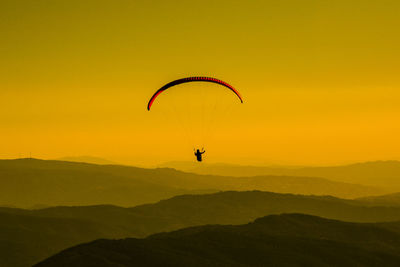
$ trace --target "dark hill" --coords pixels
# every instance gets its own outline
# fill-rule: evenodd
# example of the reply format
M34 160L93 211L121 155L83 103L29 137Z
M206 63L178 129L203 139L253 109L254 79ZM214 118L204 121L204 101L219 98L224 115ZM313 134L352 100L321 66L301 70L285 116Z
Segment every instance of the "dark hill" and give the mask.
M211 224L244 224L264 215L287 213L302 213L316 215L332 219L361 222L400 221L400 207L366 207L357 202L330 197L283 194L255 191L250 192L226 192L204 195L187 195L179 196L152 204L143 205L131 208L124 208L110 205L71 207L56 207L37 210L28 210L8 208L0 208L0 242L3 246L0 252L0 266L25 266L30 265L70 246L101 238L145 237L158 232L170 231L192 226ZM400 224L394 222L390 224L390 230L400 232Z
M286 214L278 216L270 216L259 219L252 223L238 226L223 226L213 225L190 228L168 233L157 234L144 239L100 240L70 248L59 253L36 265L40 267L53 266L61 267L66 266L271 266L398 266L400 259L400 234L389 230L379 225L371 224L349 223L296 214Z
M0 266L30 266L37 261L55 253L61 249L84 242L88 242L101 237L114 238L118 236L121 238L127 236L126 233L117 227L86 220L71 218L53 218L0 212Z

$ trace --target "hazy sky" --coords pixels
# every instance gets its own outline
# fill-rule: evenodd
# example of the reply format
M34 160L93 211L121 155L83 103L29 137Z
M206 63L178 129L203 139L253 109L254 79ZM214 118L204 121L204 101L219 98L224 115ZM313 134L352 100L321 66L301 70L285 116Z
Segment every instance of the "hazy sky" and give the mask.
M160 112L165 105L160 104L155 112L145 110L147 101L154 91L171 80L189 75L218 77L234 85L242 94L245 100L243 105L235 105L230 117L217 123L220 127L214 137L205 143L208 162L229 162L249 164L332 164L357 161L396 159L400 160L400 74L400 4L398 0L267 1L115 1L83 1L1 0L0 8L0 159L31 155L40 158L55 158L65 156L94 155L129 164L152 164L173 160L193 160L191 143L183 142L181 130L168 120L168 112ZM167 103L167 98L160 97L160 103Z

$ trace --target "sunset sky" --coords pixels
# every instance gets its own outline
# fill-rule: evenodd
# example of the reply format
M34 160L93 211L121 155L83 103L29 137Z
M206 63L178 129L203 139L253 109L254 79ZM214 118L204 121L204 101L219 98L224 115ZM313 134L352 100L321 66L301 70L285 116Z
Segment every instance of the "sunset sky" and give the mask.
M206 145L208 162L222 162L248 164L324 165L374 160L400 160L400 2L396 0L349 0L227 1L124 1L82 0L36 1L1 0L0 8L0 158L34 157L50 159L66 156L92 155L127 164L148 165L177 160L194 160L191 144L184 144L180 130L161 111L168 99L160 96L158 110L146 111L147 101L156 90L169 81L186 76L211 76L224 80L236 87L243 96L245 103L235 105L229 118L221 121L217 134ZM177 99L187 100L191 95L176 94ZM176 87L174 92L186 89Z

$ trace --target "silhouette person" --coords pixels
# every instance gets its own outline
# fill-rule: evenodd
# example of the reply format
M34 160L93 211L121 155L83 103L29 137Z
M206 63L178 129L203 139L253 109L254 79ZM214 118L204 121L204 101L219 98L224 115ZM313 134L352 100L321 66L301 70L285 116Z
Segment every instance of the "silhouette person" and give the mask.
M202 154L206 153L205 152L204 148L203 147L201 152L198 148L197 151L193 154L197 157L197 161L201 162L202 160Z

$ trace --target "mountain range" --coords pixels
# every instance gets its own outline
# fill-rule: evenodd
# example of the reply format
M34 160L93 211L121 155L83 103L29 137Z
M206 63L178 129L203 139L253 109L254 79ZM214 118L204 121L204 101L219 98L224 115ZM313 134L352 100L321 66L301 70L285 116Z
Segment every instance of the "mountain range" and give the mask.
M352 198L386 194L396 192L392 190L378 187L332 181L325 178L298 176L271 175L248 177L236 177L209 175L202 175L184 172L169 168L148 169L128 166L114 165L100 165L76 162L30 159L18 159L16 160L0 160L0 205L28 208L42 206L75 205L92 205L107 204L123 206L131 206L153 202L183 194L199 194L230 190L257 190L310 195L330 195L343 198Z
M178 170L200 174L214 175L231 176L239 177L244 176L259 176L274 175L304 177L322 177L334 181L359 184L382 187L391 188L396 190L400 190L400 161L376 161L372 162L357 163L346 165L319 167L280 166L249 166L217 163L215 164L197 164L189 162L168 162L159 166L174 168Z
M278 215L284 213L299 213L323 217L330 220L337 220L360 223L373 223L375 228L383 226L387 231L400 232L400 196L393 189L334 181L324 178L307 176L305 171L297 176L282 174L251 176L230 176L195 174L168 168L150 169L108 164L96 164L55 160L18 159L16 160L0 160L0 211L0 266L29 266L43 260L60 251L79 244L105 239L118 239L131 238L128 242L149 242L153 248L152 234L174 231L190 227L202 227L206 225L223 225L215 228L223 234L227 225L243 225L245 230L248 223L266 215ZM361 174L360 169L370 170L375 164L377 172L382 171L383 177L392 170L396 171L391 164L376 162L343 167L342 175ZM157 253L139 245L138 249L146 253ZM185 247L187 242L196 242L190 238L185 241L176 242ZM175 254L168 254L166 259L175 262ZM354 248L364 256L366 247ZM298 242L290 236L287 244ZM229 255L218 252L219 257L229 258ZM301 168L285 168L286 171L297 171ZM333 223L332 232L340 234ZM371 262L375 262L378 258L374 253ZM230 240L231 232L223 238ZM206 230L203 236L213 235ZM200 256L199 262L208 261ZM324 174L325 169L314 174ZM194 256L195 251L186 251ZM216 260L222 265L227 262ZM278 243L283 249L285 243ZM316 263L320 264L318 253ZM104 240L105 244L114 241ZM299 241L299 245L308 245ZM255 248L261 244L254 243ZM62 266L63 262L57 262Z
M239 192L232 191L201 195L184 195L175 197L155 203L128 208L107 205L95 206L57 207L35 210L29 210L10 208L0 208L0 266L29 266L62 250L78 244L106 238L111 239L132 237L143 238L155 233L172 231L188 227L214 224L225 225L234 225L245 224L260 217L268 215L286 213L303 213L337 220L374 223L394 221L390 223L385 223L386 227L391 226L394 230L400 229L400 225L395 221L400 221L400 206L387 207L364 205L361 200L348 200L325 196L307 196L256 191Z

